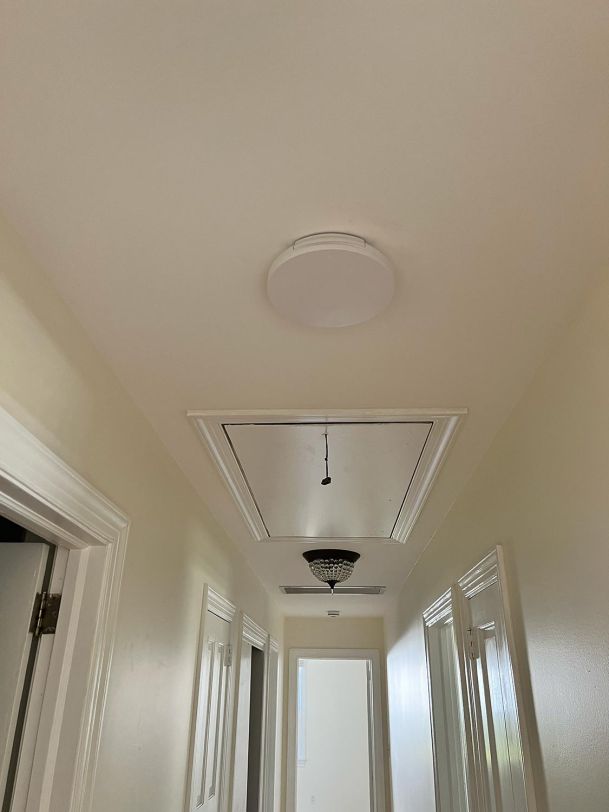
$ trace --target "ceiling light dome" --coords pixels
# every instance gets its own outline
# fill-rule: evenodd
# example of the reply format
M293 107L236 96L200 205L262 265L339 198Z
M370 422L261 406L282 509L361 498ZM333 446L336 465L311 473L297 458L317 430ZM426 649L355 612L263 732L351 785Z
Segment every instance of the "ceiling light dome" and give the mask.
M291 247L278 256L269 269L267 283L267 290L270 301L283 316L308 326L321 327L342 327L356 324L369 320L385 309L393 297L395 282L393 268L385 256L360 237L339 233L319 233L296 240Z
M355 564L360 557L359 553L347 550L327 549L305 551L303 556L309 565L311 571L315 577L323 583L327 583L333 593L337 583L343 582L351 576Z

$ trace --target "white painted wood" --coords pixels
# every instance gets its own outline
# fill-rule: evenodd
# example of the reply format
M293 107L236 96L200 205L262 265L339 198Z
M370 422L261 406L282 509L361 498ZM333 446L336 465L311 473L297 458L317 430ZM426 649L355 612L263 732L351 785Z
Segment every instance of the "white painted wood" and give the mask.
M265 781L266 757L268 751L267 736L267 705L269 690L269 661L270 637L268 633L247 615L241 611L239 625L233 682L235 689L235 700L232 710L231 740L228 773L230 777L228 793L228 809L232 812L242 810L247 802L247 760L249 736L249 712L251 669L251 650L253 646L264 653L264 674L261 743L260 787L259 810L265 810L269 788L269 782Z
M432 427L433 422L420 422L325 424L266 424L226 425L226 432L269 535L276 538L390 538L404 499ZM320 482L324 474L325 436L328 431L329 471L333 481L329 487L321 487Z
M41 717L56 635L41 635L37 647L35 668L29 691L28 707L21 744L18 768L14 790L11 812L21 812L27 808L29 791L31 782ZM52 572L47 592L54 594L63 594L69 552L64 548L55 548L55 552Z
M243 639L252 645L262 650L266 650L269 644L269 636L267 632L248 616L246 614L242 614L242 633Z
M266 748L264 759L263 812L274 812L275 798L275 783L277 734L277 711L279 699L277 690L278 682L279 643L270 637L269 644L269 657L266 705L266 720L265 724L266 734Z
M119 592L128 532L128 520L121 512L5 411L0 409L0 512L40 536L69 551L63 602L51 657L41 710L27 804L27 812L88 812L91 806L104 705L113 643Z
M0 763L0 802L4 795L19 708L24 685L27 664L33 639L30 626L36 594L41 590L49 549L47 545L40 543L0 543Z
M381 410L349 411L329 410L322 412L283 411L263 412L229 411L225 412L193 411L188 414L218 467L254 539L305 542L315 538L339 538L363 540L406 541L428 495L461 420L467 410ZM349 502L350 510L338 510L338 518L330 516L320 523L310 517L323 513L324 499L331 508L334 504L324 489L313 488L308 483L317 483L315 450L309 452L308 430L319 433L320 427L327 425L348 433L347 425L357 423L362 431L374 424L413 425L415 433L427 425L428 433L413 464L414 444L405 458L397 459L386 448L377 456L374 442L358 438L342 445L350 450L342 465L347 490L338 503ZM357 495L361 490L365 509L358 523L345 525L344 518L361 501ZM273 426L277 427L276 440L268 447L253 443L253 437L267 437L259 432L271 432ZM372 531L365 518L369 514L375 515L379 529L367 536L358 534ZM302 510L300 504L308 505L309 498L323 501L312 510ZM384 481L384 498L387 504L383 506L383 489L376 491L377 480ZM391 493L397 483L401 483L399 497ZM358 462L358 447L368 446ZM284 497L280 496L284 483L290 486ZM245 468L238 456L239 452L247 458ZM385 469L393 470L393 474L384 478ZM296 443L289 440L291 436L303 438ZM268 528L265 522L266 513L270 516ZM296 512L296 521L289 516Z
M251 670L252 648L250 643L244 642L241 649L238 686L237 691L237 718L234 757L233 784L233 795L232 812L247 812L247 773L249 749L249 716L251 681Z
M371 812L385 812L386 806L385 779L383 739L383 725L381 701L380 657L378 650L366 649L290 649L289 654L288 685L287 752L286 812L297 812L296 807L297 724L298 664L301 659L342 659L366 661L369 665L371 679L369 683L369 722L371 753Z
M467 573L424 613L432 715L437 808L441 812L466 809L470 812L534 812L536 807L531 770L526 721L522 712L522 699L514 650L501 547L497 547ZM448 624L453 626L452 640L444 647L443 658L438 656L437 632ZM466 776L465 797L456 791L455 776L460 771ZM454 714L454 699L459 701L459 718ZM457 662L457 672L451 671L450 662Z
M231 684L233 632L232 625L236 610L235 605L204 584L193 698L193 707L187 783L186 812L218 812L225 808L226 794L226 757L232 695Z
M455 638L456 633L452 605L452 593L448 590L424 613L426 649L428 667L428 685L430 704L430 718L433 734L434 774L438 812L468 812L467 779L467 753L463 712L463 701L460 663Z
M475 656L470 657L469 663L472 692L475 697L476 730L479 738L479 748L482 755L479 780L484 789L488 809L504 812L520 812L528 809L524 756L515 688L515 682L505 625L505 619L495 555L491 566L483 562L484 569L468 579L461 579L459 585L464 582L470 643L475 648Z

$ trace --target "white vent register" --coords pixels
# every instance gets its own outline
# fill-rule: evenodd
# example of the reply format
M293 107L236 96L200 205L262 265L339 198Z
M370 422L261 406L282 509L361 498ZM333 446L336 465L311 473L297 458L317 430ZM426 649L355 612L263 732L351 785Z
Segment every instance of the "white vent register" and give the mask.
M315 413L287 412L189 412L190 417L218 467L254 539L305 542L339 539L405 542L418 516L446 454L464 410L447 411L331 412Z

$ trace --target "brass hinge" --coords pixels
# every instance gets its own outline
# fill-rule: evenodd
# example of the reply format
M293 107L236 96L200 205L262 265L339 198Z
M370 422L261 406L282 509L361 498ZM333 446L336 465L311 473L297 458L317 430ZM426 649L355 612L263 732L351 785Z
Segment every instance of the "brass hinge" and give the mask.
M468 635L469 651L469 655L470 659L475 660L480 658L479 629L475 628L468 628L467 631Z
M231 667L232 665L232 658L233 660L232 651L232 645L228 644L227 644L225 648L225 661L224 663L226 667Z
M44 634L55 634L57 623L61 600L61 594L43 592L37 594L34 604L30 629L34 636L38 637Z

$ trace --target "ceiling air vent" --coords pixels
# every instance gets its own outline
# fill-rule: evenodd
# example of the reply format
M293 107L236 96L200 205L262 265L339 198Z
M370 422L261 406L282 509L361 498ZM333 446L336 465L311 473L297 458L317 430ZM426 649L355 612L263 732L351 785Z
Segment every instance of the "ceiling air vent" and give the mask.
M334 595L380 595L384 594L386 586L336 586L334 590ZM319 586L291 586L286 585L280 586L280 590L287 595L331 595L331 591L329 587Z

